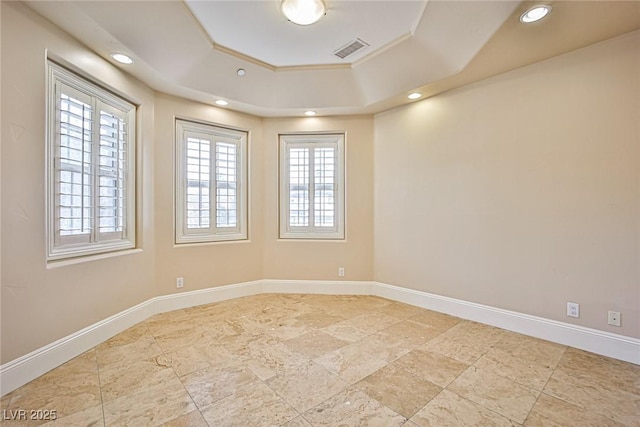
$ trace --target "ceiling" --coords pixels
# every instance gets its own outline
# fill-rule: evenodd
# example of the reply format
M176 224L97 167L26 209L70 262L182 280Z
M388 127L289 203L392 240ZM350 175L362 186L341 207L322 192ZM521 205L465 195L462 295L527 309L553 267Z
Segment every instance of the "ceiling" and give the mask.
M214 1L191 0L149 1L24 1L33 9L84 43L95 52L114 63L109 54L118 51L129 55L136 61L131 65L117 65L155 90L211 104L218 99L228 100L228 108L261 116L301 116L305 110L315 110L320 115L365 114L377 113L411 101L405 97L416 90L427 97L635 30L640 28L640 1L542 1L553 6L551 14L540 22L526 25L519 23L519 15L535 3L503 0L479 1L325 0L329 9L323 19L309 26L298 26L287 21L279 11L280 0ZM343 59L335 56L334 52L358 38L370 45ZM241 78L236 72L241 68L247 71Z
M215 43L263 62L272 67L291 67L312 65L349 64L371 53L412 35L420 22L427 1L332 1L325 17L312 26L302 26L289 23L280 10L280 1L210 1L186 0L186 4L211 40ZM357 38L365 41L369 46L342 60L333 53Z

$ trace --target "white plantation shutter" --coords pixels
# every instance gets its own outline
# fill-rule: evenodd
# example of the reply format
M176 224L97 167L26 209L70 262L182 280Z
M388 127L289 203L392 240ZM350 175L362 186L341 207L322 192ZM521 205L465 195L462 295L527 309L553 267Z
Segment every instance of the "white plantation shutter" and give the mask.
M237 154L238 148L236 144L221 142L216 142L215 164L216 182L216 226L220 228L233 228L237 227L238 200L237 187L238 161L239 159Z
M181 120L176 120L176 244L231 240L242 240L247 238L247 167L247 133L223 128L212 125Z
M280 171L281 179L280 202L280 238L324 239L344 239L344 135L332 135L280 135Z
M51 62L49 66L48 149L47 171L49 191L47 202L48 218L48 259L53 260L135 247L134 153L135 106L90 83Z
M315 227L327 227L332 228L335 226L336 206L336 201L335 199L337 182L335 180L335 160L337 156L337 147L324 147L312 149L314 170L313 169L314 181L314 190L313 195L314 205L313 214Z
M56 97L58 101L58 114L59 144L56 144L55 163L55 198L56 202L55 217L55 246L59 247L69 243L89 243L92 230L92 193L93 171L92 165L93 111L90 97L75 91L60 83L56 89Z
M99 233L102 240L113 239L121 239L126 230L127 192L126 182L127 170L127 130L126 119L122 113L103 106L100 112L100 128L98 182L98 218Z
M187 144L186 157L187 174L186 181L187 198L186 209L187 222L185 226L189 229L204 229L208 230L210 227L210 202L211 180L210 170L211 142L205 138L198 138L191 136L186 139Z
M289 172L289 219L290 226L301 227L307 227L309 223L310 212L309 208L310 192L311 191L309 178L310 174L310 165L309 161L311 149L299 147L290 149L288 162Z

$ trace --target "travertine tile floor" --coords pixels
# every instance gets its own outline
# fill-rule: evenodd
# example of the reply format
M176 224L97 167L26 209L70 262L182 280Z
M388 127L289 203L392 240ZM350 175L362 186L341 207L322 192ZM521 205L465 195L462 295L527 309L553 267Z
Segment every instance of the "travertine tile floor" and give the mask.
M161 314L150 318L2 398L5 416L16 410L57 410L57 424L64 426L288 426L520 426L640 426L640 367L491 327L375 297L360 296L290 295L265 294ZM3 420L5 426L39 423Z

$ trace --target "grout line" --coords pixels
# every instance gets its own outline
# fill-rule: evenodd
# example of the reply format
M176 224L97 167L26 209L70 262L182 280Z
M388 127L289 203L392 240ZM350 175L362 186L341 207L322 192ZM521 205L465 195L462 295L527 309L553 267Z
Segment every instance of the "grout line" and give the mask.
M98 359L97 345L93 349L93 350L95 354L96 362L96 368L98 376L98 380L100 393L100 402L102 414L103 427L106 427L106 419L104 407L104 402L102 390L102 381L100 373L100 365Z
M567 350L567 346L566 347L565 345L562 353L558 359L557 363L556 364L552 369L552 371L545 382L545 384L541 387L540 392L537 397L536 400L530 409L527 415L523 424L525 424L531 415L535 406L536 406L545 389L551 378L554 374L559 365Z

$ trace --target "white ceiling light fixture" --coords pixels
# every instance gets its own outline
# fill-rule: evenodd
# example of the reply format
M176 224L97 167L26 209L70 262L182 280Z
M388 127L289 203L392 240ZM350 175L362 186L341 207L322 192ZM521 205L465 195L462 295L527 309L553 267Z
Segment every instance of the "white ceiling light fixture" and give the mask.
M523 23L530 23L538 21L542 19L549 14L552 8L550 5L537 5L530 8L526 11L520 16L520 21Z
M226 106L230 103L228 101L221 99L219 99L215 101L215 104L219 106Z
M127 55L120 53L115 52L111 54L111 57L116 61L122 64L129 65L133 63L134 62L132 58Z
M300 25L310 25L316 22L326 14L326 6L323 0L282 0L281 5L281 9L286 18L293 23Z
M310 116L308 117L315 116L317 114L316 111L310 110L306 111L304 113L305 116Z
M415 92L408 95L407 98L413 100L420 98L422 95L421 93Z

